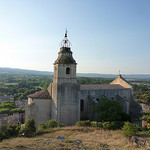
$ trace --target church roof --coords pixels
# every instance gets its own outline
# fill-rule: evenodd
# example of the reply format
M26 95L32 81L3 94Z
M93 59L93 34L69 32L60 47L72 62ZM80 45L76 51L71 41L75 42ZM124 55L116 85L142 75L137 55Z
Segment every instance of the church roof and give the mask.
M64 55L62 55L59 57L58 58L55 62L54 64L76 64L76 62L73 58L71 54L71 56ZM60 53L61 53L61 52L60 51Z
M72 50L71 52L70 47L61 47L60 50L59 54L60 53L71 53L72 55Z
M86 85L81 85L80 88L82 90L94 90L107 89L124 89L124 87L118 84L88 84Z
M125 88L132 88L132 85L125 79L120 75L122 74L119 74L117 78L109 84L117 84L121 85Z
M60 52L58 53L58 57L56 61L55 60L54 65L57 64L76 64L76 62L73 58L72 53L70 46L71 44L67 38L67 32L66 30L65 36L61 44Z
M51 99L51 95L50 97L49 93L47 89L39 92L37 92L33 94L28 95L29 98L38 99Z

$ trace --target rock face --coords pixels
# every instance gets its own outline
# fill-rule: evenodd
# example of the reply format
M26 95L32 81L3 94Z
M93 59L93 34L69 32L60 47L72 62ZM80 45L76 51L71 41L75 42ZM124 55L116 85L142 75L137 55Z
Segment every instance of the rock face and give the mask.
M140 137L134 136L131 138L131 142L141 148L150 148L150 137Z

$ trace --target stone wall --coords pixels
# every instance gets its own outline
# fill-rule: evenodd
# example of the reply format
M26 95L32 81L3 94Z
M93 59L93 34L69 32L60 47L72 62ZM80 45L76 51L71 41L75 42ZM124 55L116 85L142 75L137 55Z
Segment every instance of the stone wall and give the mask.
M142 108L140 104L135 100L133 96L131 96L130 103L130 113L132 121L133 122L139 125L140 126L142 126L142 121L139 119L143 116L141 116L142 110Z
M66 83L77 83L76 78L76 64L56 64L54 67L54 76L53 83L61 83L59 84ZM66 74L66 68L70 67L68 68L70 68L70 74Z
M50 99L32 99L32 103L30 103L31 101L29 97L27 109L28 112L26 114L26 121L32 118L33 120L34 118L36 126L37 130L38 128L39 123L43 122L47 122L46 121L51 119L50 116L50 101L51 103Z
M119 100L122 106L123 106L124 112L128 113L129 115L130 111L130 107L131 93L131 89L123 88L125 89L109 89L93 90L82 90L80 96L80 100L84 100L84 111L81 111L81 119L91 119L88 117L89 111L89 107L91 106L92 108L92 104L91 99L93 99L95 101L100 98L103 97L107 97L105 98Z
M79 99L80 93L80 85L76 83L66 83L62 84L58 84L57 90L55 95L57 95L57 118L58 122L60 122L67 126L74 125L75 125L76 122L80 120L80 103Z

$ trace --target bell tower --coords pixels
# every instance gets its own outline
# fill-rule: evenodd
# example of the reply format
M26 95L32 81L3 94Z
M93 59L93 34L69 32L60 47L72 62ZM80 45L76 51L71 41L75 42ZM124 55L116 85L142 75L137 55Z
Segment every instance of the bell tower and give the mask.
M76 75L76 68L77 64L72 55L71 46L70 48L71 44L69 41L67 37L67 32L66 30L65 36L61 44L61 46L60 51L59 51L57 60L54 63L54 75L53 82L51 85L52 105L51 110L51 117L52 119L56 119L58 122L62 123L67 126L73 125L78 121L80 120L80 103L79 99L80 95L80 86L77 82Z
M77 83L76 76L76 67L77 63L76 62L73 58L72 53L70 46L71 44L67 38L67 32L66 30L65 36L62 42L61 43L60 53L59 51L58 56L57 60L54 63L54 78L53 82L56 83Z

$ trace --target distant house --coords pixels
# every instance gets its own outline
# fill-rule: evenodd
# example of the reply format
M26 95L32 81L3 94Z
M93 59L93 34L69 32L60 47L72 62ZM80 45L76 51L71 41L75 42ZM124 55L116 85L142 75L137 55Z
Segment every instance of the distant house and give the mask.
M10 95L3 95L5 96L0 96L0 103L2 103L6 101L14 101L14 96Z

